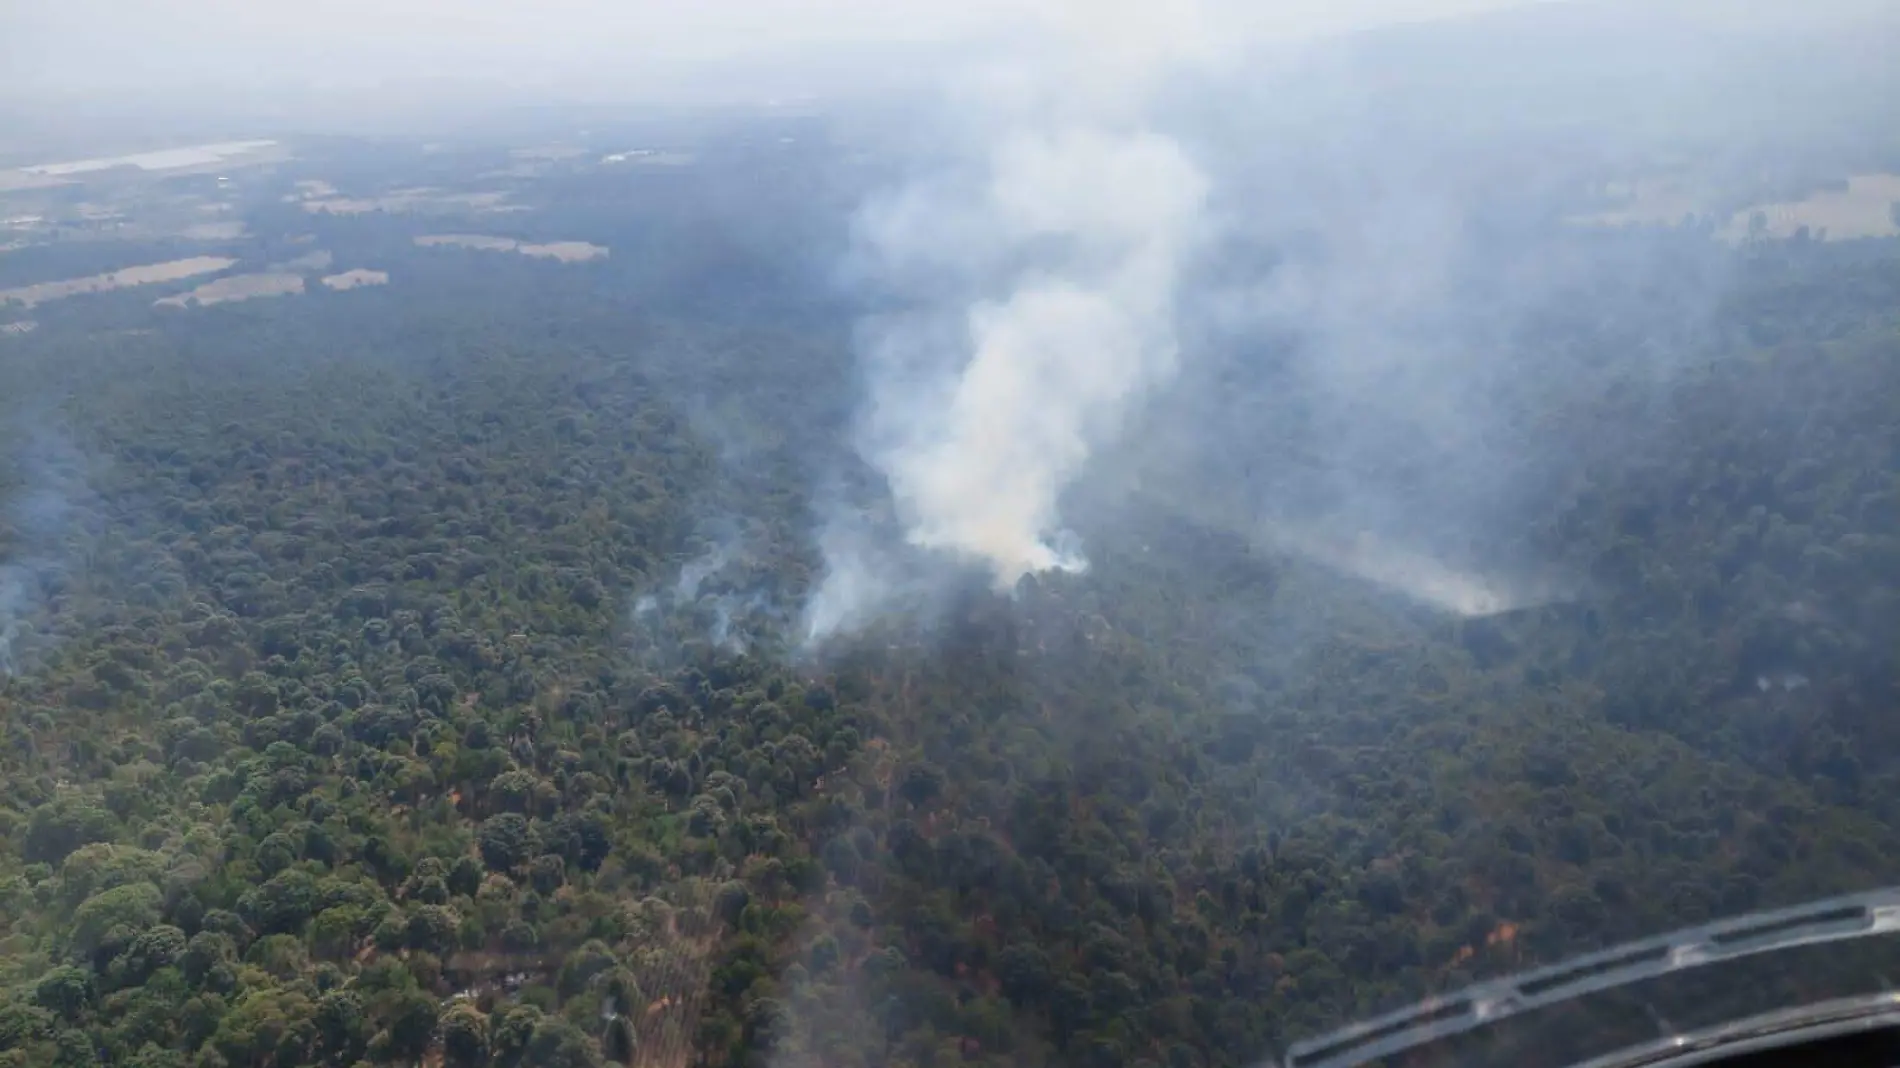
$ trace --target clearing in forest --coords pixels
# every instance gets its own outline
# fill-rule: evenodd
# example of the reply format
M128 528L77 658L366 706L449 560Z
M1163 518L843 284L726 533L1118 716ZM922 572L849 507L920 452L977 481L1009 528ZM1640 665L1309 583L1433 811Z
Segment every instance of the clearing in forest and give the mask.
M358 268L323 277L320 282L326 287L335 290L346 290L366 286L382 285L388 282L388 274L384 271Z
M510 251L536 258L549 258L564 262L582 262L609 256L610 249L584 241L564 241L544 243L524 243L514 239L485 235L457 234L418 235L413 241L420 247L455 247L491 251Z
M126 287L174 281L224 270L234 265L238 261L227 257L203 256L132 267L81 278L48 282L0 290L0 306L12 302L30 308L42 303L84 293L102 292Z
M1812 192L1801 199L1753 204L1730 213L1719 203L1725 198L1667 178L1614 184L1606 191L1621 201L1616 208L1571 218L1574 223L1609 227L1692 225L1697 219L1721 220L1715 234L1730 244L1759 239L1786 240L1805 232L1814 239L1833 241L1900 236L1900 174L1878 173L1846 177L1833 187Z
M377 196L355 197L343 196L303 199L300 206L310 214L355 215L377 212L398 213L425 212L444 212L493 208L510 195L504 191L453 193L430 187L419 187L393 190Z
M1818 239L1833 241L1900 236L1900 174L1885 173L1848 177L1844 187L1818 191L1799 201L1766 204L1736 213L1724 229L1723 236L1732 242L1755 237L1782 239L1793 237L1804 229Z
M248 299L302 293L305 289L302 275L289 273L256 273L229 276L206 283L187 293L164 298L154 302L154 306L178 307L203 306Z

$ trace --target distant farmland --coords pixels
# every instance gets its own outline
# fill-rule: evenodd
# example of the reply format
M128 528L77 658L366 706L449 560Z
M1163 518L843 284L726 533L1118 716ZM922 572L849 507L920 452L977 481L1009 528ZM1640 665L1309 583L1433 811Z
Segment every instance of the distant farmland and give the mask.
M1598 226L1671 226L1701 220L1721 220L1715 234L1732 244L1752 239L1789 239L1805 231L1813 238L1833 241L1900 236L1900 174L1878 173L1847 177L1837 187L1815 191L1798 200L1754 204L1732 212L1712 206L1718 199L1704 191L1662 180L1631 182L1619 188L1621 203L1610 209L1572 218L1574 222Z
M413 241L420 247L455 247L488 251L508 251L535 258L549 258L564 262L580 262L607 257L610 253L609 248L581 241L565 241L545 243L524 243L514 239L483 235L459 234L418 235Z
M1846 180L1845 188L1819 191L1799 201L1768 204L1736 214L1724 228L1723 236L1734 241L1751 237L1790 238L1805 228L1813 237L1835 240L1900 236L1900 175L1892 174L1857 175Z
M203 306L263 297L298 294L304 292L304 279L300 274L276 272L234 275L214 280L199 286L188 293L167 297L154 302L156 306L178 307Z
M228 269L238 263L235 259L212 256L201 256L127 268L75 279L39 283L0 291L0 305L16 303L28 308L50 301L81 294L103 292L135 286L169 282Z
M344 290L367 286L382 285L387 283L389 278L387 272L376 270L358 268L323 277L320 284L334 290Z

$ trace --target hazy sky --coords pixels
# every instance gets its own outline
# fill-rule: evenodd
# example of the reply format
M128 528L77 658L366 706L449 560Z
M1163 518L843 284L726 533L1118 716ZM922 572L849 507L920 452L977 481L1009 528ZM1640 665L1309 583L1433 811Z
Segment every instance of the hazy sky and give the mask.
M1106 47L1142 43L1157 30L1197 20L1207 38L1224 43L1299 39L1349 29L1506 6L1509 0L1218 0L1196 5L1167 0L712 0L329 0L0 0L0 94L16 99L73 93L209 91L228 93L365 87L439 79L621 99L660 95L690 84L693 93L744 97L755 91L833 91L856 80L926 72L932 57L958 50L1030 41L1053 21Z

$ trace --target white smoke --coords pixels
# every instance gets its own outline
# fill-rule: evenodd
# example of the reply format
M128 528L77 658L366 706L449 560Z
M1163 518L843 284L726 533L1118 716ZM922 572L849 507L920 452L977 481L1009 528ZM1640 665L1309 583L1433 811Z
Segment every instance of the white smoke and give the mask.
M684 565L675 585L675 600L681 603L689 603L698 599L701 584L708 578L724 570L731 561L734 552L729 544L722 543L713 546L700 556Z
M968 558L987 566L999 587L1009 588L1027 572L1082 567L1081 558L1057 551L1057 495L1078 473L1093 448L1116 431L1131 399L1169 374L1173 369L1172 290L1180 249L1203 192L1200 178L1173 143L1152 134L1112 135L1099 131L1066 131L1053 135L1017 135L995 152L986 216L1011 243L1054 237L1075 242L1061 267L1028 271L1007 298L973 304L966 316L968 361L938 406L920 410L901 396L877 396L875 417L903 419L869 457L887 476L910 542ZM903 361L904 352L874 351L872 359Z
M912 310L867 325L863 350L870 390L859 451L886 478L905 541L917 548L984 569L999 589L1010 589L1028 573L1086 567L1077 539L1063 529L1058 502L1096 451L1117 437L1134 404L1175 370L1174 297L1182 260L1197 238L1208 184L1178 143L1141 121L1143 95L1169 70L1205 54L1206 27L1193 5L1118 5L1058 7L1049 23L1064 45L1044 67L991 71L972 107L981 133L964 171L954 166L866 206L859 223L859 255L878 278L913 281ZM894 590L888 567L865 559L856 539L827 537L827 573L808 610L807 633L813 640L869 620Z
M28 568L10 563L0 566L0 678L15 675L18 669L14 648L24 629L24 616L30 605L28 582L35 580Z
M0 678L22 673L34 642L33 617L45 608L45 579L66 571L73 539L82 534L75 513L76 505L92 498L85 475L85 459L64 435L32 424L9 464L21 482L12 494L0 495Z
M774 597L759 588L756 565L745 552L742 539L735 534L708 546L697 556L684 563L674 581L656 591L640 594L631 605L630 622L650 641L667 641L686 634L701 637L714 648L735 655L744 655L765 635L782 634L789 620Z
M836 633L861 628L891 596L899 576L877 551L876 545L859 526L835 516L820 535L820 549L826 561L826 571L823 581L806 606L804 623L808 642Z
M1261 530L1265 543L1398 593L1420 604L1461 617L1474 618L1502 613L1554 600L1554 594L1518 587L1498 577L1458 569L1438 559L1400 545L1385 542L1370 531L1362 530L1343 535L1312 526L1267 522Z

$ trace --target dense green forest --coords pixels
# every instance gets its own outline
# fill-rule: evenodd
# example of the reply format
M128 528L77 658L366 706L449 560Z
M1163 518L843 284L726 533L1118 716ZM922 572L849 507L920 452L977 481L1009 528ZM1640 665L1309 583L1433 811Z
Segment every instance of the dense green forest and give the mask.
M1896 880L1900 854L1900 252L1891 241L1744 248L1695 357L1663 381L1617 383L1547 413L1540 432L1578 448L1515 544L1583 577L1566 602L1462 621L1425 611L1226 530L1156 508L1103 507L1088 574L1033 577L1010 599L973 587L926 621L893 620L815 653L796 649L795 617L820 565L813 542L826 472L844 469L853 380L850 323L797 284L797 227L710 229L736 196L624 223L611 263L568 266L419 250L388 220L319 223L323 241L400 271L390 287L159 314L128 293L47 308L34 335L0 338L0 610L0 1064L183 1066L1000 1065L1241 1066L1319 1029L1479 976L1712 917ZM577 186L572 212L605 210Z

